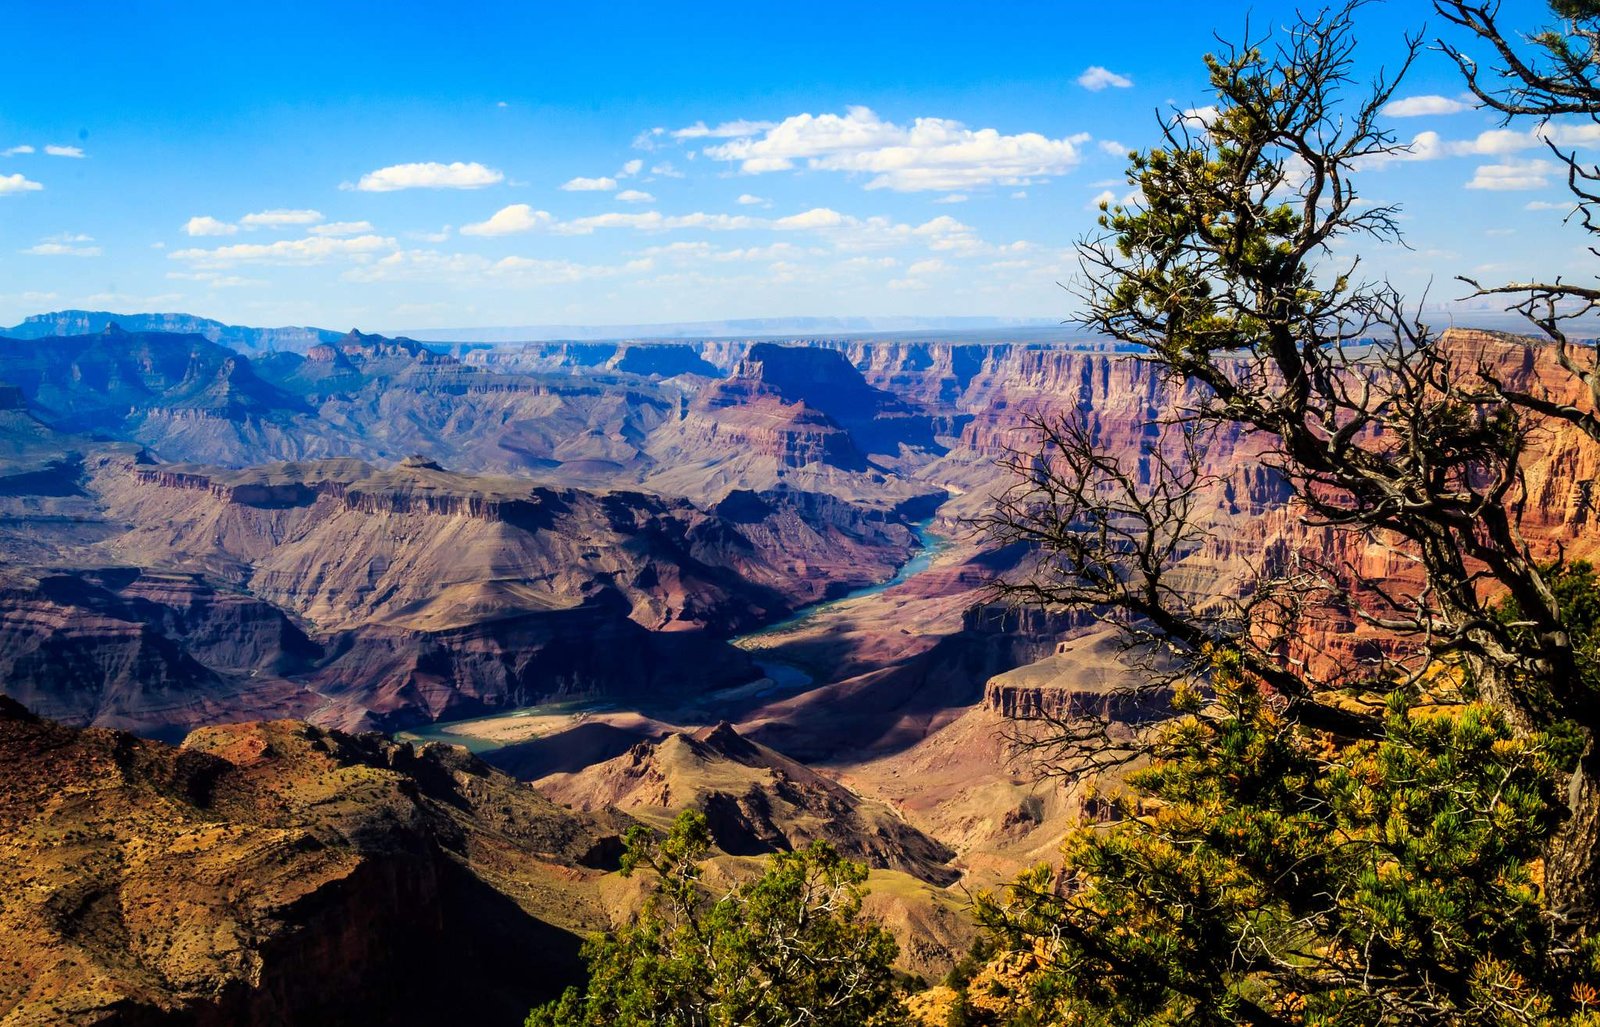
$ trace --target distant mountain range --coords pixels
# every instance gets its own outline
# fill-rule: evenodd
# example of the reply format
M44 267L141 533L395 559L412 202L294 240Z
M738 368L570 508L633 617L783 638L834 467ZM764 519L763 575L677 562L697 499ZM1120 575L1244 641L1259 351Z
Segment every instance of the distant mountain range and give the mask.
M1062 340L1086 335L1077 325L1050 318L884 316L880 317L784 317L682 322L594 325L552 324L513 326L407 329L391 334L433 344L468 343L493 346L542 341L605 341L848 337L858 335L898 335L999 333L988 341ZM65 310L29 316L16 326L0 329L0 337L29 339L97 334L115 322L123 331L198 334L211 341L248 354L275 352L305 353L315 345L338 343L347 333L310 326L258 327L238 326L185 313L119 313L103 311ZM1516 313L1453 302L1422 311L1420 315L1438 331L1451 326L1526 333L1529 324ZM1567 323L1567 331L1576 336L1600 336L1600 318L1589 317Z
M462 328L406 329L399 333L421 341L508 343L530 341L568 340L581 341L656 338L738 338L781 336L1032 328L1062 328L1060 318L947 317L888 316L884 317L783 317L664 323L593 325L558 324Z
M100 333L113 323L130 333L157 332L200 335L212 342L245 352L290 351L303 352L320 343L336 343L346 333L319 328L294 326L271 328L236 326L184 313L118 313L102 311L64 310L27 317L18 325L0 330L0 336L22 339L92 335Z

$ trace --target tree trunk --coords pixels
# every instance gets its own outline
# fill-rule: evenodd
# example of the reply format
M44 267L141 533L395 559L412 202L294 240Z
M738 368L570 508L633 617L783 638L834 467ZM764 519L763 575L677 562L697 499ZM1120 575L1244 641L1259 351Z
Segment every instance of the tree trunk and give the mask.
M1570 779L1567 798L1568 818L1551 842L1547 856L1545 874L1549 906L1561 922L1561 930L1566 939L1573 942L1600 936L1600 755L1592 735Z

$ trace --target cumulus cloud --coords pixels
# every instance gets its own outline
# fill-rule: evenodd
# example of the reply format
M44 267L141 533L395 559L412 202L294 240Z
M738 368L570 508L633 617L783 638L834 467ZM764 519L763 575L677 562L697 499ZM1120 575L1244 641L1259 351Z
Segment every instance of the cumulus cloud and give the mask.
M632 159L625 163L616 176L619 178L623 178L635 176L642 170L644 163L643 159Z
M565 191L611 191L616 189L618 184L616 179L608 176L596 177L580 177L573 178L559 187Z
M1502 163L1478 166L1474 177L1465 185L1468 189L1500 191L1525 190L1548 186L1548 177L1555 167L1550 161L1539 159L1523 160L1514 158Z
M829 208L814 208L805 212L780 218L772 223L773 227L782 230L810 230L826 228L836 228L846 223L845 216Z
M45 155L80 159L85 157L85 153L80 147L68 145L57 145L51 144L44 147Z
M684 173L675 168L670 162L661 162L651 167L649 172L653 175L666 178L680 179L684 177Z
M529 204L515 204L504 207L485 221L462 226L460 234L472 236L497 236L527 232L550 227L556 221L548 211L533 209Z
M618 201L634 203L645 203L654 202L655 198L651 193L633 189L628 189L617 193L615 197Z
M1537 200L1526 203L1524 209L1531 211L1572 211L1576 206L1575 201L1559 202Z
M185 223L182 230L189 236L223 236L234 235L239 231L237 226L210 216L193 216Z
M3 151L0 151L0 155L7 157L18 155L32 154L36 152L32 145L23 144L8 148Z
M20 173L14 173L8 176L0 175L0 195L32 191L38 191L44 188L40 183L28 179Z
M319 211L308 209L286 209L278 208L248 214L240 219L240 224L246 227L273 227L296 226L312 224L323 220L323 216Z
M966 194L958 193L951 193L932 201L941 204L957 204L965 202L970 198Z
M812 169L870 174L867 189L954 191L991 184L1022 185L1035 178L1064 174L1081 161L1080 146L1089 140L1087 133L1054 140L1037 133L1003 135L994 129L971 130L954 120L921 117L908 127L885 121L867 107L851 107L845 114L795 115L759 134L711 146L702 152L716 159L737 162L742 172L754 174L792 169L802 160Z
M1417 133L1403 151L1370 159L1365 163L1375 167L1394 162L1415 161L1428 161L1460 156L1505 156L1532 149L1544 148L1550 143L1568 149L1590 147L1600 143L1600 124L1549 123L1523 131L1501 128L1487 130L1468 140L1446 140L1436 131L1428 130Z
M373 254L396 248L394 239L375 235L364 235L347 238L321 237L317 236L262 244L250 243L233 244L212 249L195 248L173 251L169 258L206 266L219 267L242 263L297 265L319 264L338 258L369 259Z
M367 220L350 222L332 222L313 226L308 229L310 233L320 236L349 236L375 233L375 227Z
M1430 94L1403 98L1392 101L1382 108L1382 114L1398 118L1432 115L1445 115L1457 113L1471 108L1470 104L1440 95Z
M435 162L407 163L388 166L363 175L354 188L361 191L384 192L416 188L445 189L475 189L497 184L504 180L503 173L476 162L458 162L447 164Z
M736 201L739 205L746 206L767 206L771 203L764 198L750 193L744 193L739 196Z
M1109 87L1122 88L1130 88L1133 84L1131 78L1111 71L1105 67L1094 65L1089 67L1077 77L1076 81L1081 86L1089 90L1097 92Z

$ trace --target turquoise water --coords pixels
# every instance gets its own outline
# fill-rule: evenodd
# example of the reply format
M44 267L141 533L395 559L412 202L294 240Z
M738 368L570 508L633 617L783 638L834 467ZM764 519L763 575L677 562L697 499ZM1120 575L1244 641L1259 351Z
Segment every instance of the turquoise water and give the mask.
M728 640L734 645L792 630L844 603L883 592L926 570L937 556L952 545L950 540L933 532L930 521L916 525L914 530L921 548L886 581L854 590L839 598L812 604L783 620L751 633ZM615 703L599 700L567 700L511 710L481 717L439 722L395 733L395 739L413 742L444 742L465 747L476 754L501 748L501 743L489 739L454 733L450 730L511 718L594 712L616 709ZM750 684L707 697L700 702L704 710L721 699L733 699L736 693L749 697L763 698L779 692L801 691L814 684L813 676L803 668L763 655L754 662L773 683L755 692L748 692Z
M486 716L449 721L443 721L393 733L396 740L411 742L444 742L462 746L475 753L487 752L501 747L502 743L465 734L451 733L448 729L515 718L604 711L616 708L614 703L597 700L564 700L511 710Z
M864 597L881 593L902 583L927 569L938 556L950 547L952 540L932 532L932 520L914 525L914 531L920 545L918 552L905 562L889 580L854 590L837 599L821 601L803 608L787 618L751 633L729 640L734 645L791 630L839 605Z

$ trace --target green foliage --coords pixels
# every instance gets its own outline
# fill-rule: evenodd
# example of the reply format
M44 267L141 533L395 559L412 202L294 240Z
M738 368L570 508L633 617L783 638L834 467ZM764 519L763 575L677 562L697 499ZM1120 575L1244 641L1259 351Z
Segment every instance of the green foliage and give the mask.
M1555 597L1562 624L1570 636L1577 676L1570 689L1588 703L1600 702L1600 577L1593 566L1585 560L1541 566L1541 571ZM1557 720L1552 729L1566 740L1562 764L1569 764L1583 749L1583 739L1574 725ZM1495 606L1494 615L1500 622L1511 627L1514 635L1526 633L1522 626L1524 615L1515 601L1508 597ZM1551 706L1549 682L1525 679L1521 685L1541 706Z
M814 1025L821 1027L894 1027L907 1021L891 970L897 946L885 929L862 918L861 901L867 868L841 858L826 842L772 857L763 875L716 899L703 888L699 864L711 847L704 815L692 811L682 814L659 846L644 827L630 831L623 872L646 869L657 875L656 887L639 918L613 934L590 939L585 948L590 977L586 992L570 988L562 998L529 1014L527 1027L629 1027L664 1024L703 1027Z
M979 906L987 926L1013 951L1043 952L1041 963L1012 998L1009 1023L1069 1023L1118 1025L1275 1023L1343 1027L1347 1025L1600 1023L1577 1000L1600 982L1600 963L1558 959L1541 899L1539 855L1562 813L1548 738L1514 738L1500 716L1480 704L1444 711L1402 691L1389 699L1384 740L1341 744L1282 719L1258 691L1235 676L1221 653L1215 702L1205 715L1184 717L1163 731L1152 766L1132 776L1121 823L1107 829L1084 829L1068 842L1064 869L1037 868Z

